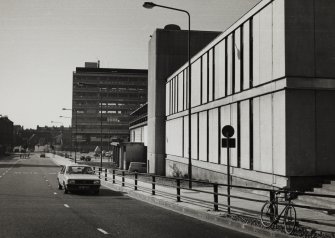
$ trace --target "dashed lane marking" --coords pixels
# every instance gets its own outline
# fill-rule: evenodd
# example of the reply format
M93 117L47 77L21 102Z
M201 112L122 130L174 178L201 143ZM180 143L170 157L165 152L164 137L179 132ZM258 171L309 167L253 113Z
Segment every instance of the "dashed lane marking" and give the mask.
M97 228L97 230L106 235L109 234L109 233L104 230L100 228Z
M55 193L54 191L54 195L57 195L56 191Z
M67 204L65 204L63 205L67 208L69 208L71 207Z

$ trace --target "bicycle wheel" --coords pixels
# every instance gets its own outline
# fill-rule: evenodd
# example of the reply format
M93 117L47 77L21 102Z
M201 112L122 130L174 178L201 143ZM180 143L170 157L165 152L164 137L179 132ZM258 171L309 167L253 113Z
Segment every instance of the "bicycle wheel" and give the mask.
M261 210L261 222L264 227L269 228L273 223L275 219L274 213L275 209L275 205L272 203L268 201L266 201Z
M284 215L284 224L285 230L287 234L292 234L296 226L296 211L294 207L290 205L289 204L286 208Z

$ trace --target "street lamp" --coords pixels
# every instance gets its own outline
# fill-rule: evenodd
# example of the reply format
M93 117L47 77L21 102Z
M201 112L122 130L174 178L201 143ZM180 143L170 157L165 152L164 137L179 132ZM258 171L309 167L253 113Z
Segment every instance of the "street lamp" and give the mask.
M159 7L171 10L182 12L187 14L188 18L188 73L189 77L188 84L188 143L188 152L189 156L188 163L189 185L189 188L192 188L192 167L191 146L191 67L190 46L191 39L190 34L190 29L191 21L189 12L185 10L156 4L152 2L144 2L143 7L148 9L152 9L154 7Z
M76 109L72 109L62 108L62 110L66 110L70 111L75 112L75 125L76 123L75 130L75 161L74 161L76 164L76 160L77 144L77 111ZM71 134L72 132L73 125L71 128ZM72 138L71 140L71 145L72 143ZM64 116L59 116L62 117Z
M71 137L70 150L72 154L73 147L72 132L72 126L71 128ZM72 117L70 117L61 115L58 117L63 118L72 119Z

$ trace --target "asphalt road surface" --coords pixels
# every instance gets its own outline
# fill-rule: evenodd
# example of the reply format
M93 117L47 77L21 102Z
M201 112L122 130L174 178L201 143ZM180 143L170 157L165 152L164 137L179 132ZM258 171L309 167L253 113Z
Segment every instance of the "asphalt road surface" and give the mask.
M40 158L36 155L31 155L30 159L21 159L17 157L0 159L0 238L44 238L61 237L68 238L119 237L154 238L181 237L199 238L216 237L251 237L251 236L207 223L160 208L128 197L121 193L102 187L99 195L81 194L64 194L63 190L58 190L56 177L59 167L47 158Z

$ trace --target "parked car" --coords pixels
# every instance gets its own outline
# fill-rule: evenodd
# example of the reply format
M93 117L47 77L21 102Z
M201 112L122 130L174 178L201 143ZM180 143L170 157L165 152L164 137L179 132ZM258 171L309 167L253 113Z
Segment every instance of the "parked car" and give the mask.
M146 163L140 162L130 162L129 168L128 171L131 172L145 173L147 172L147 168Z
M91 161L91 156L87 155L86 157L85 155L85 161Z
M41 153L40 156L41 158L45 158L46 157L45 153Z
M112 153L110 152L106 152L105 155L107 157L111 157L112 155Z
M100 180L98 176L94 172L93 167L86 165L72 164L70 165L62 166L61 170L58 174L57 178L58 182L58 189L64 189L64 193L67 194L70 190L70 192L77 191L89 191L95 193L93 194L98 194L100 189Z

